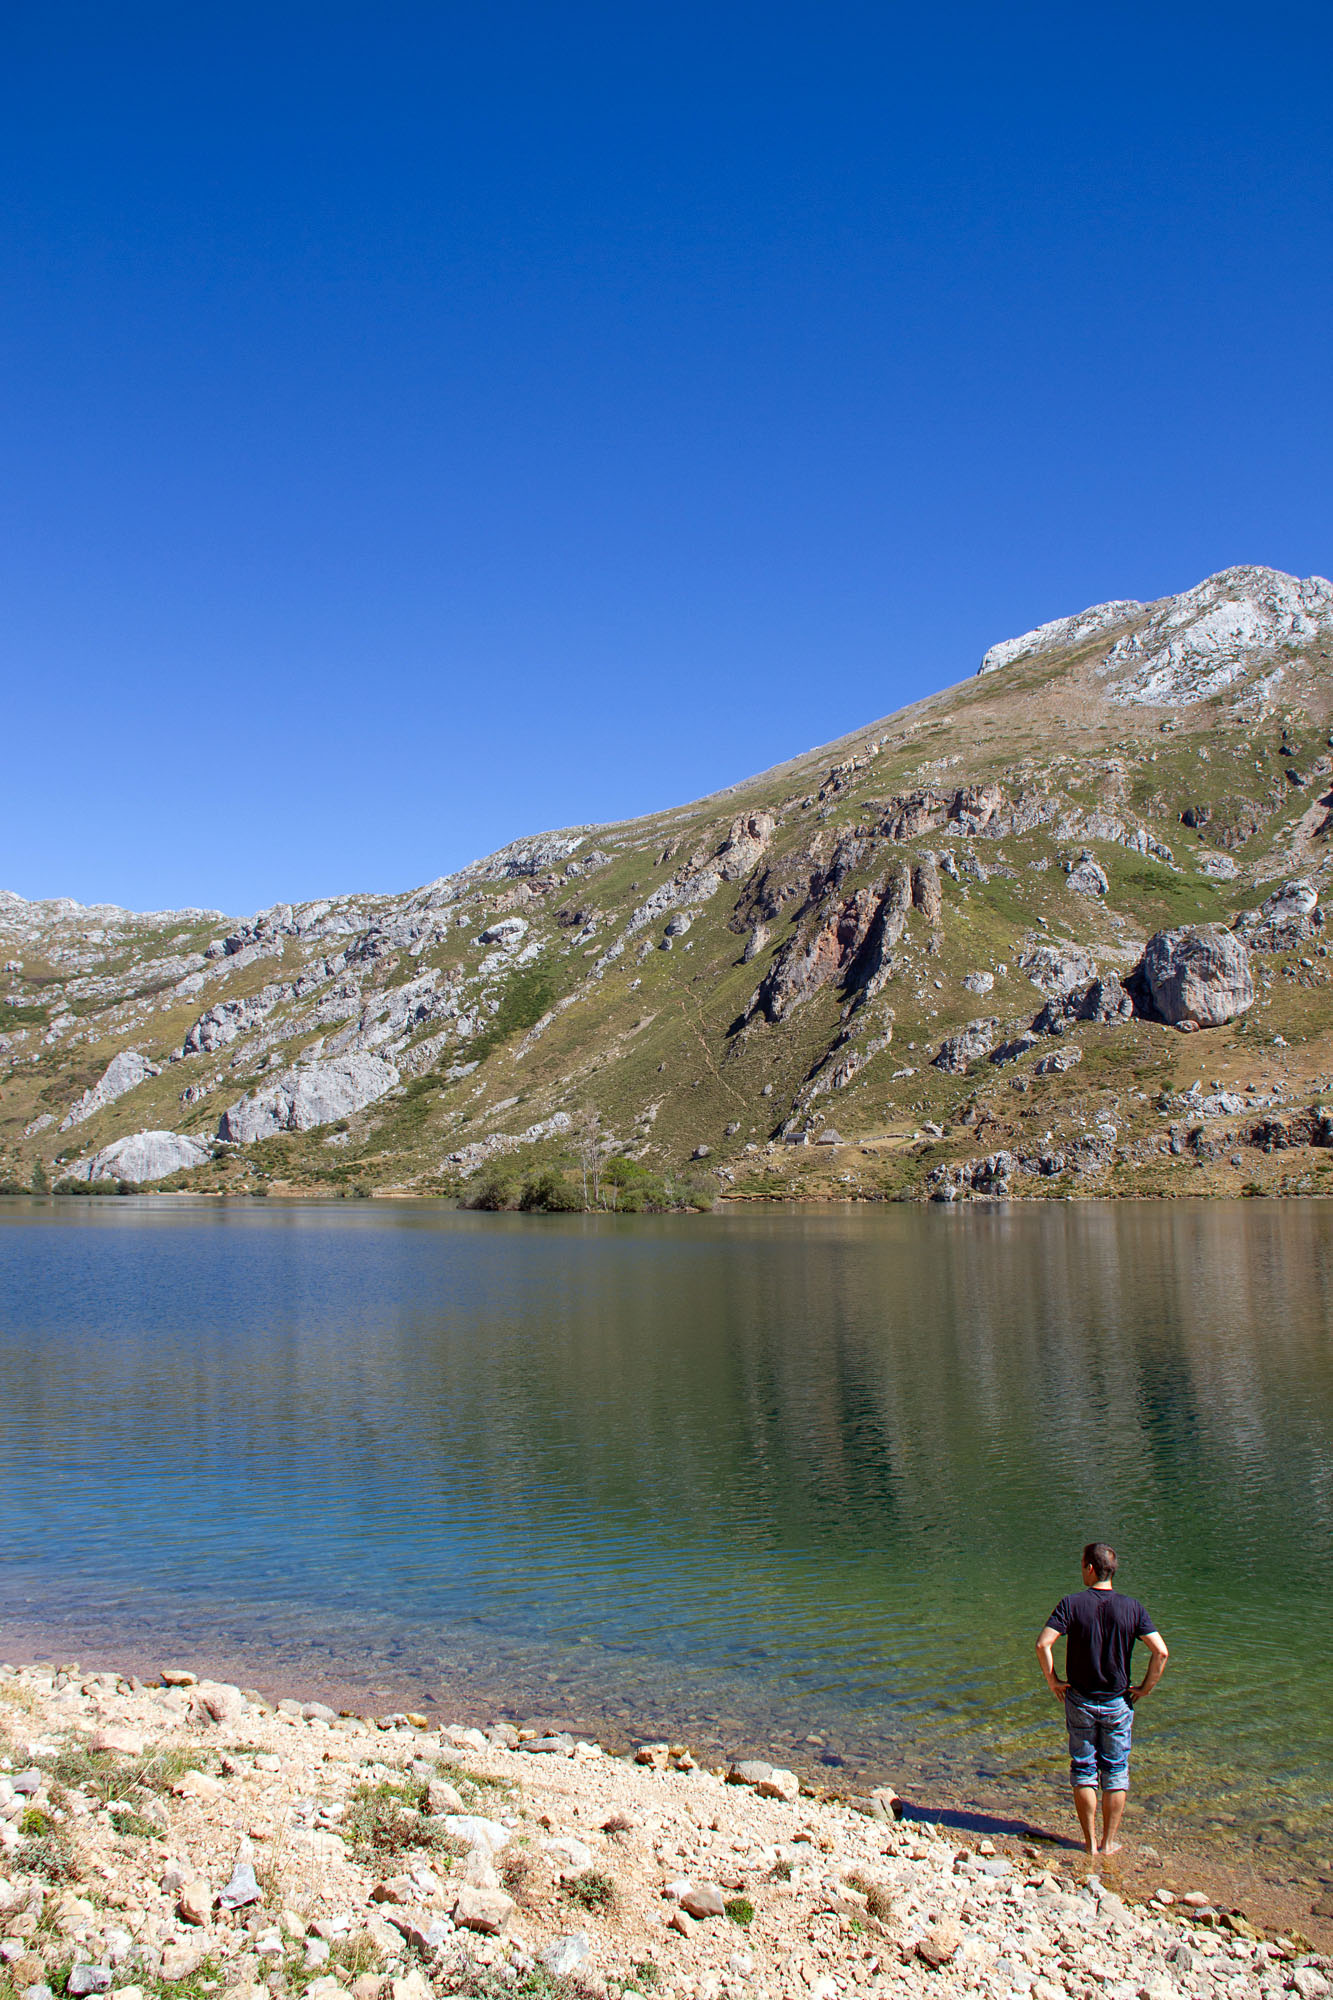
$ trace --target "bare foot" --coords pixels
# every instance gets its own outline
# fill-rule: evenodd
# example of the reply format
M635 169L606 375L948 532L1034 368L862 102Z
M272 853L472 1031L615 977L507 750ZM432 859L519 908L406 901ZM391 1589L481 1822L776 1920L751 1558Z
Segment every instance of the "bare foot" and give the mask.
M1123 1844L1117 1840L1110 1840L1103 1844L1098 1851L1104 1856L1111 1856L1121 1851Z

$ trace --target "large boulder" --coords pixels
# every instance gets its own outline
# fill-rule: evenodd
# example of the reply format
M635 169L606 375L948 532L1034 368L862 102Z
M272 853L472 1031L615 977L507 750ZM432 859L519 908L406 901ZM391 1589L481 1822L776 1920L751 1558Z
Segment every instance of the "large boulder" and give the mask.
M262 1020L269 1009L259 998L241 998L220 1001L201 1015L188 1030L183 1045L183 1054L210 1053L232 1041Z
M1048 997L1063 996L1095 979L1098 968L1092 955L1082 946L1062 940L1041 940L1028 946L1019 954L1017 962L1034 986Z
M1276 951L1293 948L1312 940L1324 926L1323 912L1318 906L1318 891L1307 878L1297 878L1287 882L1267 897L1259 909L1244 912L1233 926L1250 950Z
M63 1131L91 1117L100 1109L136 1087L145 1080L160 1074L160 1066L153 1063L136 1050L130 1049L121 1052L114 1057L98 1082L86 1091L61 1122L59 1130Z
M144 1131L119 1140L101 1149L89 1160L70 1167L70 1177L91 1181L111 1179L139 1184L156 1181L180 1171L201 1165L211 1157L209 1148L193 1138L167 1131Z
M1160 932L1150 938L1133 982L1155 1018L1186 1031L1222 1025L1251 1008L1255 997L1247 950L1240 938L1220 925L1201 925Z
M1131 1019L1134 1011L1132 997L1113 973L1107 973L1067 992L1052 996L1034 1020L1032 1028L1034 1034L1060 1034L1071 1021L1111 1024Z
M986 1017L971 1021L964 1027L945 1039L933 1060L933 1066L952 1074L967 1074L971 1062L986 1056L994 1046L1000 1023L998 1017Z
M346 1117L381 1098L399 1082L399 1071L377 1055L352 1054L327 1063L312 1064L286 1072L271 1087L240 1099L222 1114L217 1136L232 1143L249 1144L280 1132L307 1130Z

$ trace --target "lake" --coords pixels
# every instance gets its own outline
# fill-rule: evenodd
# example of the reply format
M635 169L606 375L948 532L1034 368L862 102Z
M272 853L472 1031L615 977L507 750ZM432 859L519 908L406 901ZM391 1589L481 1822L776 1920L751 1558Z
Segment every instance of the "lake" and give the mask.
M1146 1601L1172 1646L1171 1668L1139 1719L1134 1807L1155 1825L1270 1850L1275 1864L1326 1869L1333 1790L1333 1715L1325 1699L1333 1624L1333 1206L1291 1202L735 1209L702 1218L479 1216L436 1206L176 1203L128 1200L0 1202L0 1652L162 1665L173 1656L279 1692L340 1692L374 1708L436 1704L446 1719L552 1718L619 1736L681 1736L707 1756L760 1750L849 1786L886 1774L908 1793L1061 1813L1066 1783L1061 1721L1034 1665L1033 1638L1095 1535L1120 1549L1122 1586Z

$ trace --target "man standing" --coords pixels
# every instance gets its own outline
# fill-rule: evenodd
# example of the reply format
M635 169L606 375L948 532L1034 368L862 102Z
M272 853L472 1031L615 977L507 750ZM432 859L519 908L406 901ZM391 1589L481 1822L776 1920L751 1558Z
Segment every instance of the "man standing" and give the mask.
M1168 1649L1142 1604L1113 1590L1118 1556L1106 1543L1094 1542L1084 1548L1082 1561L1083 1591L1063 1597L1038 1637L1035 1650L1051 1693L1064 1704L1070 1751L1070 1770L1074 1801L1087 1853L1111 1855L1119 1851L1118 1831L1126 1803L1130 1746L1134 1705L1154 1688L1167 1663ZM1137 1638L1149 1648L1147 1671L1137 1689L1130 1684L1130 1658ZM1056 1677L1053 1660L1056 1639L1066 1636L1066 1680ZM1097 1841L1097 1783L1102 1791L1102 1835Z

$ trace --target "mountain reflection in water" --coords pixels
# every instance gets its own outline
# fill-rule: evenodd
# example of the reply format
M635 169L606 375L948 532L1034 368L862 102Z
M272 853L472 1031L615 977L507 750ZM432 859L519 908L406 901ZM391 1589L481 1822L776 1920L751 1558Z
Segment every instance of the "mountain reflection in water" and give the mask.
M1036 1674L1031 1641L1094 1534L1117 1544L1123 1586L1147 1601L1172 1644L1172 1668L1140 1723L1139 1784L1162 1814L1236 1813L1301 1846L1333 1798L1333 1725L1309 1696L1329 1657L1333 1491L1333 1210L1316 1202L733 1211L706 1218L512 1218L415 1207L179 1206L124 1202L0 1203L1 1614L14 1632L181 1652L346 1686L437 1694L453 1704L693 1732L698 1741L802 1754L967 1787L1061 1783L1060 1723Z

